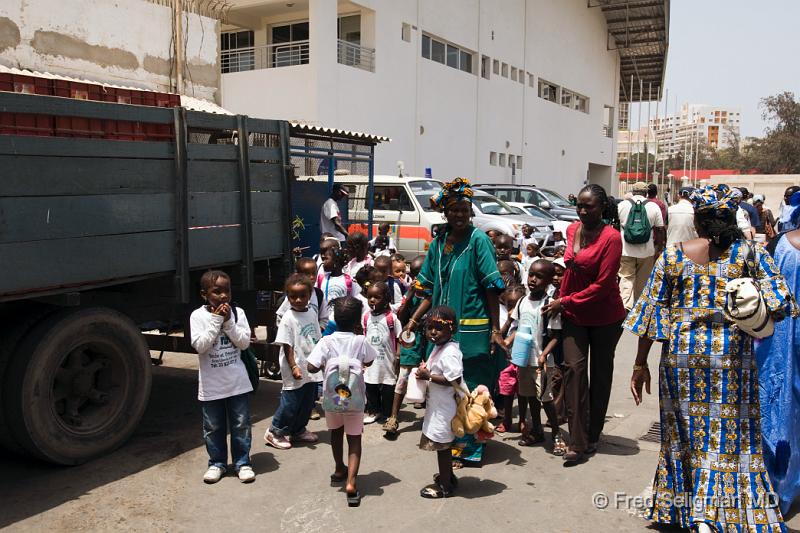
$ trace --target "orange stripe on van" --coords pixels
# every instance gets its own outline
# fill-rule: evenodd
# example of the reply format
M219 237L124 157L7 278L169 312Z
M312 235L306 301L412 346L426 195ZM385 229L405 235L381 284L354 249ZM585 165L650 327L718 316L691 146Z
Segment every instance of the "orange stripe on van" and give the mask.
M422 226L404 225L392 225L390 231L396 238L411 239L416 239L427 243L431 242L433 237L431 231L427 228ZM355 223L347 227L350 234L357 232L368 234L368 225ZM373 236L378 235L378 224L373 224Z

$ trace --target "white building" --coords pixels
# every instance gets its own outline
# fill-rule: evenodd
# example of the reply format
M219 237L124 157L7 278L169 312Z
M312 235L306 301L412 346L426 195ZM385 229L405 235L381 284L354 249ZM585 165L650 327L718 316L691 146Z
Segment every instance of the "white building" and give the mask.
M653 130L648 127L644 127L639 130L618 130L616 136L616 142L618 159L627 158L629 154L643 154L648 153L651 155L655 155L655 134Z
M679 114L650 119L649 125L655 131L658 141L659 159L681 153L693 152L690 145L700 142L717 149L724 149L730 147L739 141L740 133L741 109L700 104L683 104Z
M406 174L422 175L428 167L438 179L461 175L483 182L532 183L574 193L587 180L611 187L615 160L615 111L621 98L627 100L621 81L636 72L660 94L667 44L668 0L361 0L357 3L339 0L228 0L233 4L221 37L222 105L232 111L252 116L288 119L387 135L393 141L378 148L376 173L397 173L397 162L403 160Z

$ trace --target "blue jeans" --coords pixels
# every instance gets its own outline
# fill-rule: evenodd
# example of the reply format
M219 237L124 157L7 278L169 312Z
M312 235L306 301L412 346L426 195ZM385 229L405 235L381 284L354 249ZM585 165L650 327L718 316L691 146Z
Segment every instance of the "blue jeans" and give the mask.
M273 418L270 431L277 436L287 437L303 434L306 430L306 426L309 420L317 398L317 382L305 383L301 388L292 390L283 390L281 393L279 406Z
M203 417L203 430L206 446L209 456L209 466L216 466L226 469L228 456L227 443L227 433L230 432L231 439L231 455L236 472L243 466L251 464L249 454L251 446L250 393L243 394L221 399L201 402Z

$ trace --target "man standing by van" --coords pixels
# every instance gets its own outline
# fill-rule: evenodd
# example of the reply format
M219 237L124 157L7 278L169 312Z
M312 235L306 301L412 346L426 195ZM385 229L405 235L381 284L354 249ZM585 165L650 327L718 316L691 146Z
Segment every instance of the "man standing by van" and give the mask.
M655 258L663 249L665 237L663 218L659 206L647 200L648 184L641 182L636 182L631 191L633 196L619 204L618 210L623 238L622 255L620 267L620 291L624 306L630 310L642 292L653 267Z
M333 186L330 197L324 203L321 210L320 219L320 233L330 233L336 236L341 241L345 241L348 234L346 228L342 225L339 207L337 202L349 195L347 188L343 185L338 183Z

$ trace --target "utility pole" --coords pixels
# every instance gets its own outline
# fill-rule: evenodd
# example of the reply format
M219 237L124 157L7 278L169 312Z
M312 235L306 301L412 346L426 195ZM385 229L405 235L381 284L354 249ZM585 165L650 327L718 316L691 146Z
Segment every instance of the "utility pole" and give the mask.
M174 34L175 48L176 90L177 94L183 94L184 90L184 81L183 77L185 52L184 45L183 16L183 0L173 0L174 18Z
M643 81L640 77L639 82L639 90L640 88L639 97L639 103L637 117L638 124L637 129L637 147L636 162L636 166L637 182L638 180L639 166L640 162L641 140L641 117L642 105L643 85Z
M631 135L632 119L631 121L632 105L633 81L633 75L632 73L630 84L630 91L628 95L629 98L628 103L628 117L627 121L628 137L628 146L627 169L627 178L630 179L631 162L632 156Z
M649 149L650 128L651 106L652 96L651 92L652 86L652 82L649 82L648 87L647 126L647 133L645 139L646 165L645 163L645 181L649 181L647 177L649 169Z

